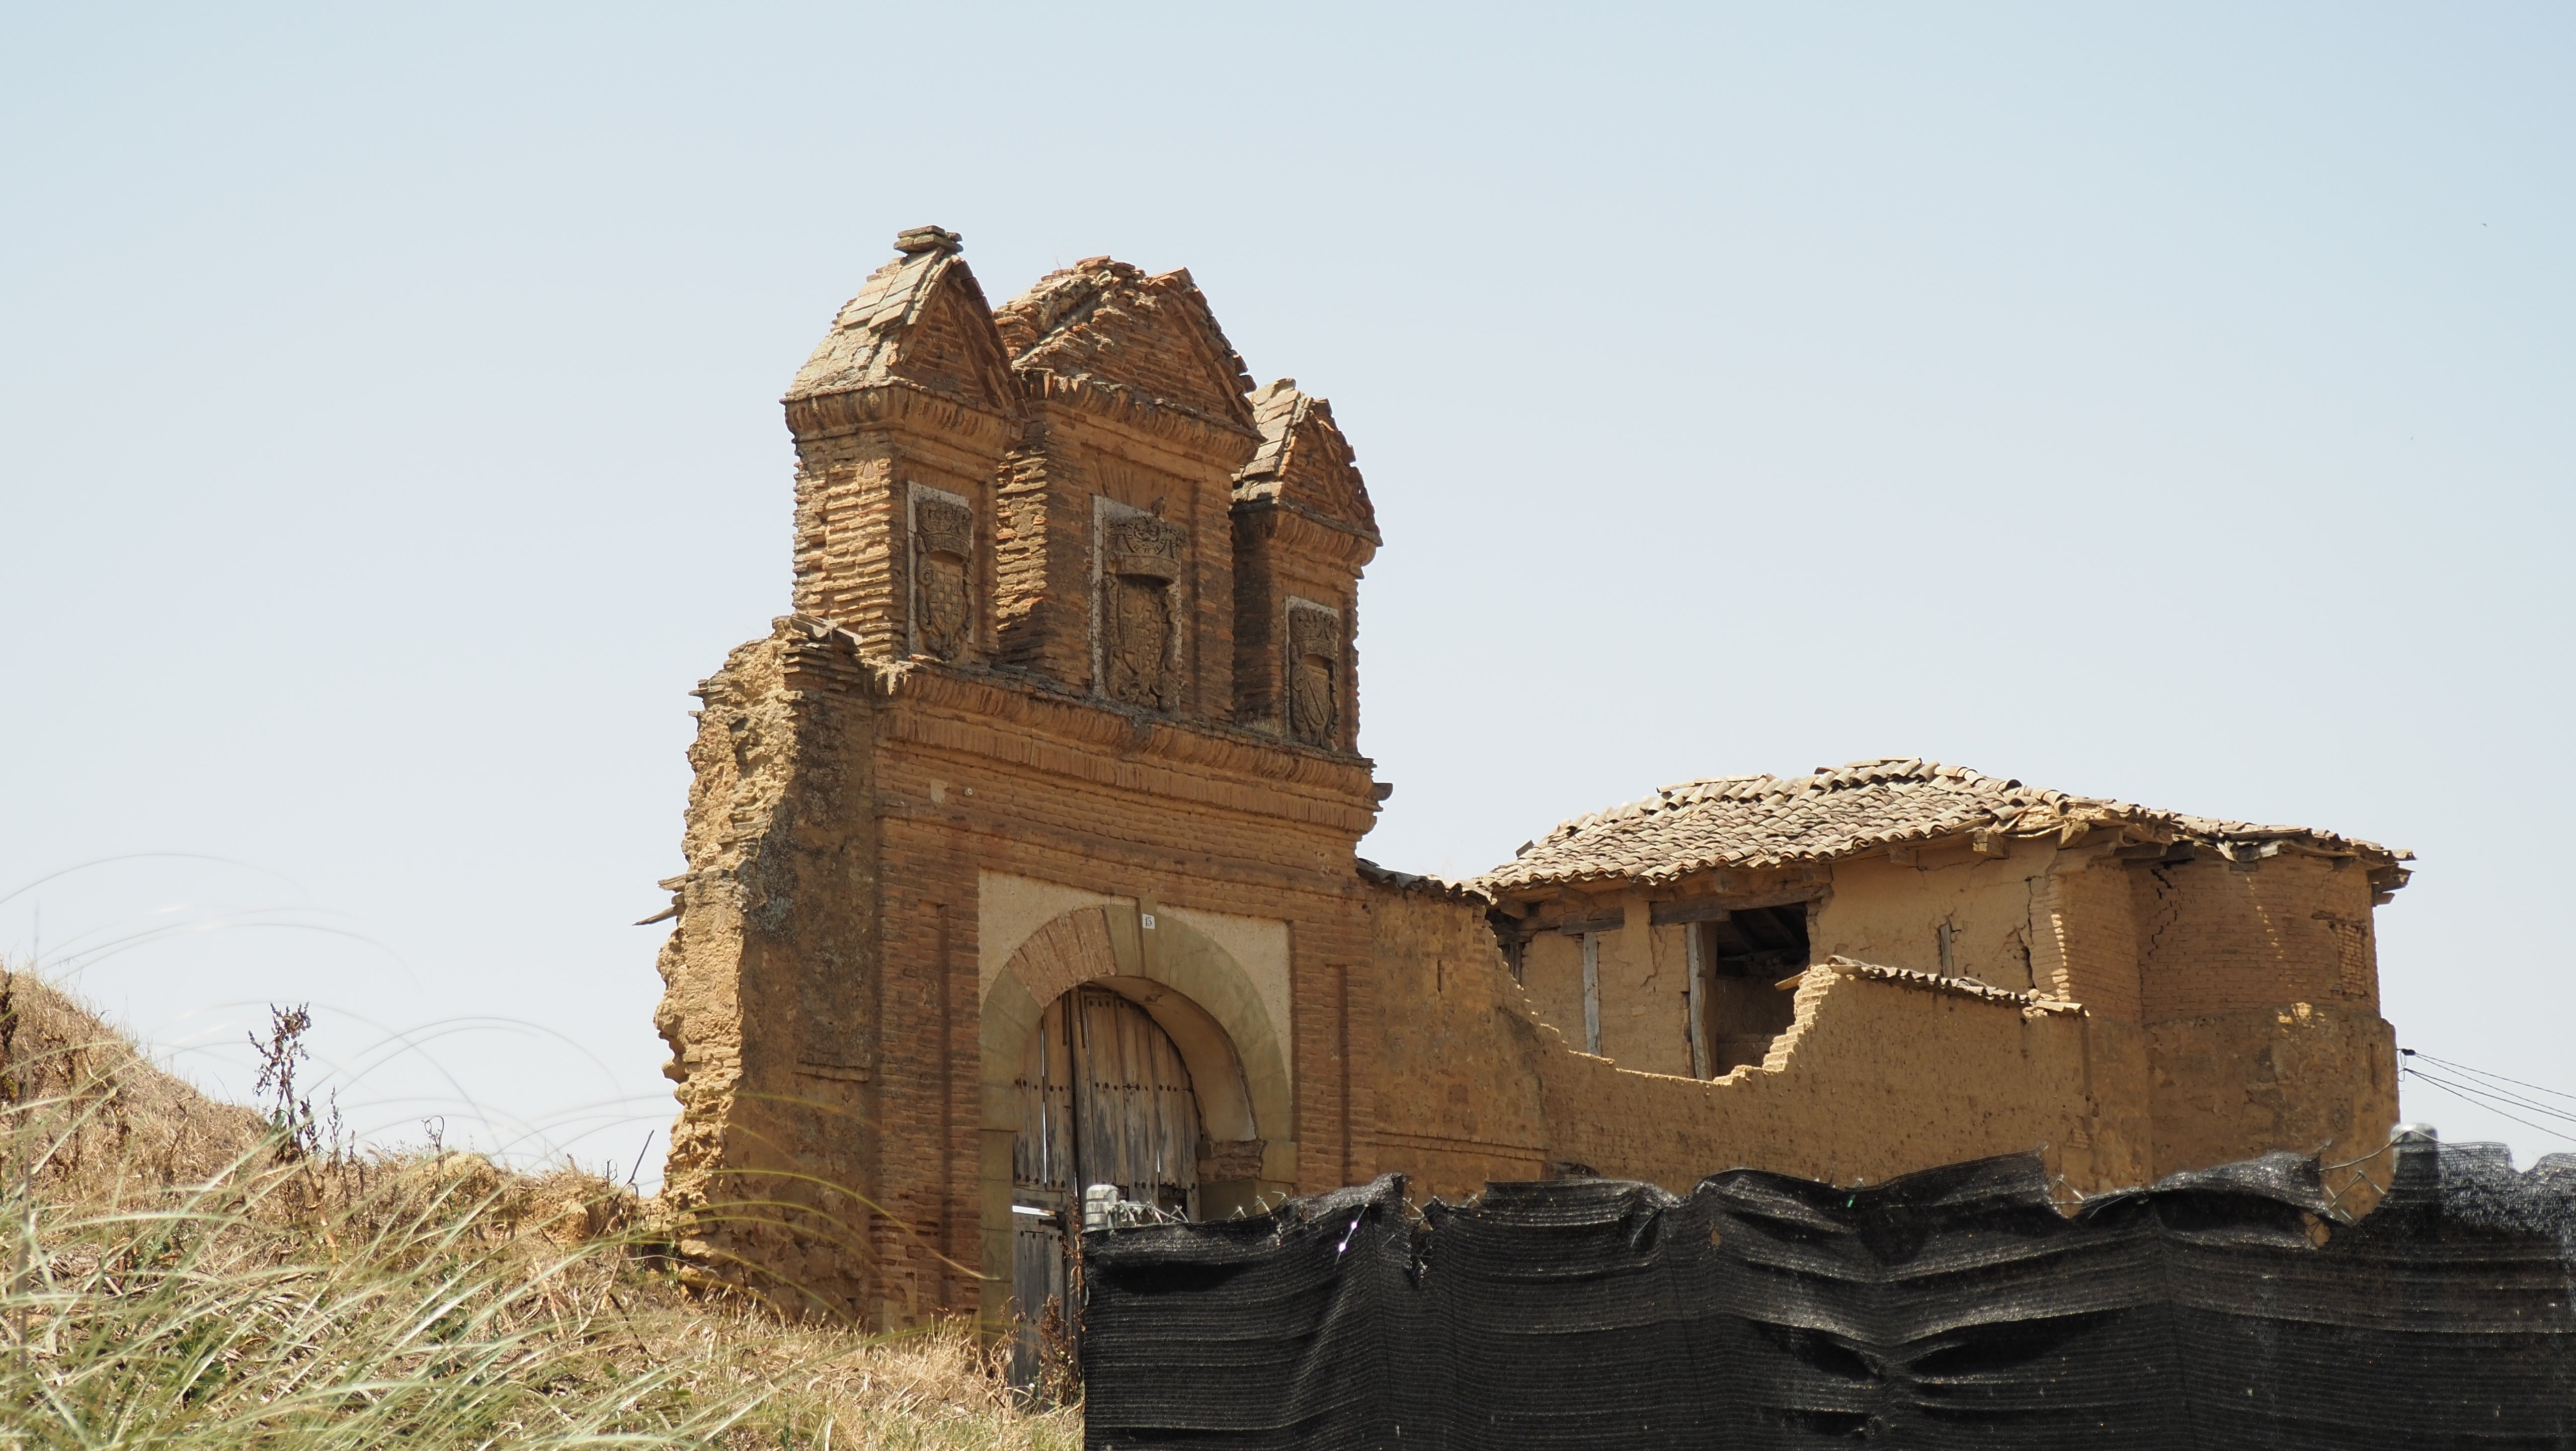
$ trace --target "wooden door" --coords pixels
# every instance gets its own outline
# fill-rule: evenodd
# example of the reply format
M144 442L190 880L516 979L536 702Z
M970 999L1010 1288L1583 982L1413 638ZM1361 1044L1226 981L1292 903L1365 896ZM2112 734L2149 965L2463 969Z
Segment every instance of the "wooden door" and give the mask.
M1051 1302L1066 1320L1078 1291L1077 1252L1084 1187L1111 1184L1120 1196L1187 1218L1195 1214L1198 1112L1187 1068L1170 1039L1143 1009L1111 990L1082 986L1050 1003L1025 1047L1019 1078L1020 1121L1013 1148L1013 1302L1017 1322L1011 1375L1020 1385L1034 1384L1037 1374L1036 1328Z

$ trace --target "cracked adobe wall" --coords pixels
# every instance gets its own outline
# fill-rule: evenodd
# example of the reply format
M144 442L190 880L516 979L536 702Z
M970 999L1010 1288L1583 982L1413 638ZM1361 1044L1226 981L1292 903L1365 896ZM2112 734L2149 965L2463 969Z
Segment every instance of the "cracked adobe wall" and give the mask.
M2149 1171L2145 1042L2135 1027L2090 1021L2077 1010L1818 967L1799 976L1795 1022L1765 1060L1711 1081L1644 1071L1580 1052L1514 983L1476 897L1429 883L1376 886L1369 899L1382 997L1408 1009L1385 1014L1378 1072L1378 1164L1414 1175L1417 1194L1462 1197L1492 1180L1540 1178L1572 1169L1654 1181L1683 1193L1708 1173L1743 1164L1845 1183L1878 1180L1960 1159L2038 1148L2075 1189L2088 1192L2142 1182Z

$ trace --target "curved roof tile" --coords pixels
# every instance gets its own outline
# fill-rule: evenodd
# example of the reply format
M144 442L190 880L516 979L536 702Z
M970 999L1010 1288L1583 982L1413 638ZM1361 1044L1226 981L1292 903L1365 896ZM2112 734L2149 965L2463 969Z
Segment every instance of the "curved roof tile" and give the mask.
M1995 830L2012 837L2056 836L2067 843L2097 828L2115 828L2137 842L2196 842L2228 856L2267 854L2285 847L2359 859L2374 868L2373 878L2384 892L2403 884L2410 853L2310 828L2223 821L2026 786L2020 781L1915 758L1880 758L1789 778L1761 775L1709 778L1660 789L1656 795L1565 821L1514 859L1471 883L1496 894L1536 886L1625 878L1655 883L1714 868L1761 868L1835 860L1905 843Z

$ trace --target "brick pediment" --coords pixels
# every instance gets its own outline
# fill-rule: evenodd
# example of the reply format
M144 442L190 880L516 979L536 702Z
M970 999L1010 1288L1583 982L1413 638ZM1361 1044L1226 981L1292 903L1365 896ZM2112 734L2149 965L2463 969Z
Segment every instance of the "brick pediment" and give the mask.
M903 382L998 412L1011 412L1018 391L983 291L959 255L958 237L936 228L914 228L898 235L894 245L905 255L878 269L836 317L832 328L791 383L784 400L792 406L816 397Z
M1014 367L1024 372L1046 372L1130 390L1154 400L1249 430L1253 425L1250 376L1216 322L1204 296L1184 269L1150 276L1134 266L1101 257L1053 273L996 312L995 323Z
M1280 379L1253 393L1250 400L1263 441L1251 462L1237 473L1233 497L1240 502L1269 501L1361 534L1374 544L1380 541L1373 510L1351 446L1334 421L1328 401L1299 391L1293 379Z

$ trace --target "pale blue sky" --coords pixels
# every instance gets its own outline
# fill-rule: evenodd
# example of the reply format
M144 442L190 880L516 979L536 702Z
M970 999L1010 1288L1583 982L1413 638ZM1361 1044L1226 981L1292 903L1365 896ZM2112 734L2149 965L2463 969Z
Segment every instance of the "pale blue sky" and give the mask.
M1367 472L1387 541L1363 592L1363 745L1399 789L1364 853L1408 869L1472 873L1562 818L1687 778L1908 753L2205 815L2318 824L2417 850L2419 877L2381 916L2386 1009L2408 1046L2571 1092L2565 824L2576 817L2569 678L2576 20L2561 6L1240 7L12 6L0 28L0 890L98 857L190 852L83 870L0 904L0 946L43 951L208 1082L247 1088L234 1043L261 1002L312 998L329 1056L359 1064L352 1118L395 1135L442 1111L451 1137L631 1160L670 1116L652 1031L655 880L677 869L689 687L787 605L789 451L775 397L903 225L948 225L996 300L1080 255L1192 268L1254 372L1330 396ZM2568 1141L2414 1088L2407 1114L2532 1155ZM66 955L136 930L217 922L89 960ZM436 1035L415 1052L365 1052L403 1028Z

